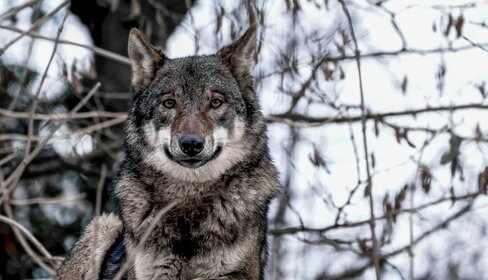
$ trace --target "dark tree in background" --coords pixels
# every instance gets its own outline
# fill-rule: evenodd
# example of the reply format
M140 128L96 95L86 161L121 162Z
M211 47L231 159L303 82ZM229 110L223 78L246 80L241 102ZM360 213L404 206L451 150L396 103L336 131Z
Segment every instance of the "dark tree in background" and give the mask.
M167 39L179 24L188 10L193 5L193 1L163 0L141 1L133 1L127 0L111 1L107 0L91 1L76 0L71 3L71 11L87 26L95 45L123 56L127 56L127 48L128 36L131 28L136 27L144 31L155 45L164 46ZM102 83L102 90L109 92L126 92L130 85L130 70L129 65L120 63L104 57L95 56L96 80ZM115 102L114 108L127 109L126 104L122 105Z
M271 151L281 175L283 190L271 207L269 237L270 256L267 279L488 279L486 226L488 222L488 145L486 69L488 62L486 35L488 23L486 1L454 1L349 0L253 0L259 23L259 42L254 71L255 85L268 125ZM4 0L0 5L0 279L49 278L92 218L100 213L117 211L110 194L110 187L123 153L123 125L132 100L127 42L130 28L137 27L147 34L153 44L181 55L202 54L212 52L228 43L247 27L246 1L122 0ZM94 44L79 43L76 37L62 36L72 26L87 30ZM65 53L75 54L80 50L88 50L93 56L85 68L81 62L62 59ZM184 52L179 53L167 38L185 34Z

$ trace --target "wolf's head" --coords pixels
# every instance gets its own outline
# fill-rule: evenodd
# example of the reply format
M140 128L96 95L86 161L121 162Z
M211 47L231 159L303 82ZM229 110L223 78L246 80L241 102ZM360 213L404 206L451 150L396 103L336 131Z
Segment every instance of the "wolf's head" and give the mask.
M132 29L129 39L129 53L132 63L132 84L136 95L126 127L126 142L133 157L137 157L142 162L170 176L187 181L207 181L217 178L228 169L241 162L252 153L261 150L266 140L263 120L252 85L251 68L253 63L256 46L256 28L253 24L240 38L212 55L187 57L174 59L167 58L160 49L153 47L139 30Z

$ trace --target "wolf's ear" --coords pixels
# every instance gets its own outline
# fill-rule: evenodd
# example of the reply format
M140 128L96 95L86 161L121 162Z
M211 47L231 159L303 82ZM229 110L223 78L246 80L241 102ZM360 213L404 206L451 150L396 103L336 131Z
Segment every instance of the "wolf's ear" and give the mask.
M257 40L256 36L257 28L254 22L243 35L238 39L229 45L222 48L216 55L220 56L226 66L230 69L233 74L238 80L241 79L250 80L251 70L254 62L254 58L257 47Z
M151 45L144 34L136 28L132 28L130 32L128 44L128 53L131 60L132 70L132 85L136 94L142 93L150 84L156 72L163 63L166 58L161 50L157 49Z

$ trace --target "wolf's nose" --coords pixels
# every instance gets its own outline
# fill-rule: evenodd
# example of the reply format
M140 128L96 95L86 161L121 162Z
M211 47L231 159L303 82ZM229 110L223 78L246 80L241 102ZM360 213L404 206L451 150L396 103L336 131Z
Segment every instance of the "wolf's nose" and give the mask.
M189 156L194 156L198 154L203 150L204 146L205 139L199 135L197 134L186 134L179 139L179 144L180 148L183 152Z

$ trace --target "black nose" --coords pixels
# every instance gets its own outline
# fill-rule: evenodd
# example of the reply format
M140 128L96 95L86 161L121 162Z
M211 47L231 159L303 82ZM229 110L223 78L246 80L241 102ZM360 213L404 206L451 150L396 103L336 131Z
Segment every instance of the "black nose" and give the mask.
M198 154L203 150L204 146L205 139L199 135L197 134L187 134L183 136L179 139L179 141L180 149L186 154L190 156L194 156Z

